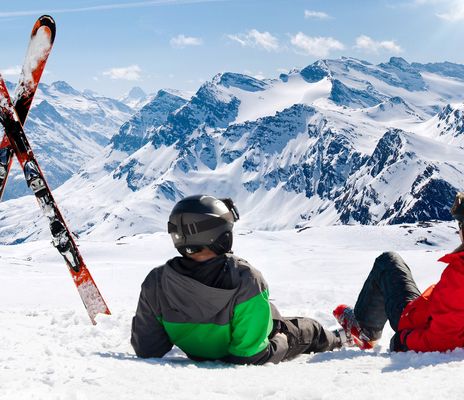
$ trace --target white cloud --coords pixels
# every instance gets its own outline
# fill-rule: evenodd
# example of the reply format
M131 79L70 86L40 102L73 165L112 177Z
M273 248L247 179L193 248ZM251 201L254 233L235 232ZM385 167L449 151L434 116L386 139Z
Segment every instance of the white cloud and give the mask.
M318 11L306 10L305 9L304 15L306 19L314 18L319 19L330 19L331 17L327 13Z
M103 76L108 76L110 79L121 80L135 81L140 80L140 76L141 70L138 65L132 65L127 67L113 68L103 72Z
M452 3L462 1L460 0L406 0L402 1L398 0L398 2L390 2L386 4L386 7L393 9L412 9L425 6L431 10L432 8L428 6L432 6L435 8L439 6L448 6Z
M291 37L291 43L301 52L307 55L311 55L317 57L327 57L331 51L336 50L342 50L346 47L342 43L335 39L331 37L311 37L300 32L295 35Z
M18 66L14 66L3 69L0 71L2 75L7 76L19 76L21 73L21 66L17 65Z
M455 1L453 0L415 0L411 3L414 5L419 5L438 4L449 3Z
M403 50L400 45L399 45L394 41L376 41L369 37L370 36L362 35L358 37L357 36L355 48L370 52L376 53L380 51L380 50L384 50L389 51L393 53L401 53Z
M450 4L449 9L448 11L444 13L440 13L436 14L438 17L444 20L452 22L464 21L464 3L461 1L453 1L451 5Z
M451 22L455 22L464 21L464 2L461 0L412 0L412 2L407 4L414 6L435 6L435 10L439 7L446 11L439 12L434 15L443 20Z
M255 29L253 29L243 34L227 35L228 38L239 43L244 47L253 47L262 48L268 51L277 51L279 48L279 44L278 39L268 32L260 32Z
M180 34L175 37L171 38L170 43L172 47L180 48L184 48L188 46L198 46L203 44L203 42L201 38L193 37L186 36L182 34Z

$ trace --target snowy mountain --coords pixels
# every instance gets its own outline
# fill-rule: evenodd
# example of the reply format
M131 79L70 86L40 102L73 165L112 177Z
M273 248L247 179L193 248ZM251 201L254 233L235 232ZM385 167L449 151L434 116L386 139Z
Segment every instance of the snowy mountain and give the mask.
M122 125L118 133L114 135L111 139L112 148L130 153L137 150L150 141L155 130L166 122L169 115L187 103L188 99L177 94L166 90L160 90L156 95L129 120Z
M369 224L381 221L389 223L408 223L433 219L446 220L450 219L449 209L457 190L463 187L462 170L462 159L463 149L459 147L454 148L448 145L438 144L434 141L399 129L392 129L385 133L378 143L373 153L359 169L350 178L345 186L343 195L336 200L336 207L340 215L340 221L344 223L357 222Z
M120 98L119 101L123 103L135 111L138 111L142 108L149 103L153 101L154 98L159 96L159 93L152 93L148 94L139 87L135 86L129 92ZM187 91L181 91L176 89L166 88L161 92L171 94L171 95L187 99L191 98L193 94Z
M118 100L131 108L137 110L144 106L144 105L150 101L151 96L145 93L141 88L136 86Z
M121 124L133 114L132 109L118 101L95 94L88 91L81 93L65 82L59 81L50 85L40 84L29 115L25 125L26 132L41 166L45 173L52 188L59 186L81 168L83 164L101 153ZM31 193L24 181L22 173L15 161L12 174L6 187L4 199L13 198ZM15 87L10 84L10 88Z
M322 60L300 70L293 70L277 79L260 80L243 74L221 73L201 86L191 98L161 91L120 128L104 151L104 157L91 162L57 191L72 225L79 233L116 238L126 235L165 229L166 217L174 202L184 196L201 192L233 197L241 210L243 227L258 229L278 229L342 223L387 224L451 218L448 211L455 192L464 187L464 162L461 156L464 143L462 112L464 96L464 80L458 76L459 67L446 64L425 65L410 64L400 57L378 65L350 58ZM36 214L25 209L26 199L0 206L6 216L0 223L0 236L6 241L40 237L47 228ZM18 231L17 215L26 213L36 225ZM85 197L87 208L82 210L81 203Z
M421 130L424 135L432 137L444 143L460 145L463 143L464 131L464 104L448 104L435 116L422 125L419 129Z

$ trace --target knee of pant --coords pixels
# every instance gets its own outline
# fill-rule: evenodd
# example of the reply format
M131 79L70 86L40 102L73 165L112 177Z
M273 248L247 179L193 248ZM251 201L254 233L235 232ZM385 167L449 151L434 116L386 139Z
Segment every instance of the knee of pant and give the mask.
M287 332L298 345L306 344L307 345L311 343L316 333L318 323L310 318L305 318L302 317L298 318L294 318L286 321Z
M385 251L387 252L383 252L379 257L378 255L377 259L386 260L400 258L400 256L397 252L391 251Z
M388 268L394 267L399 263L397 262L402 260L399 254L395 252L391 251L388 251L383 253L379 256L376 258L373 269L378 270L384 270Z

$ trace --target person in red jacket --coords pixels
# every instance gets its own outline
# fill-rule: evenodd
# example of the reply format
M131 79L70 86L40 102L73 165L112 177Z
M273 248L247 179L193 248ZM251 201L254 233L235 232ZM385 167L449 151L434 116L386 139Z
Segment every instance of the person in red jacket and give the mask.
M380 336L387 319L395 333L390 342L390 351L406 351L411 350L420 352L435 351L445 351L464 346L464 193L458 193L450 213L458 220L461 245L451 253L446 255L438 260L448 264L442 274L438 283L429 287L425 292L421 294L406 263L397 253L391 252L384 253L377 258L371 271L361 290L354 309L342 304L334 310L334 315L356 345L362 349L371 349Z

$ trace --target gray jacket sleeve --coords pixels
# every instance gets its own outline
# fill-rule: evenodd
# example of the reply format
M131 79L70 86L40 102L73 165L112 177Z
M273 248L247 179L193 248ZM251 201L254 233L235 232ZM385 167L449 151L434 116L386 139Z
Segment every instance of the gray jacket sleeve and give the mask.
M157 318L154 308L156 299L155 286L153 283L153 274L149 274L142 286L136 313L132 321L131 342L137 356L143 358L158 357L163 357L166 353L170 351L173 346L164 328Z

